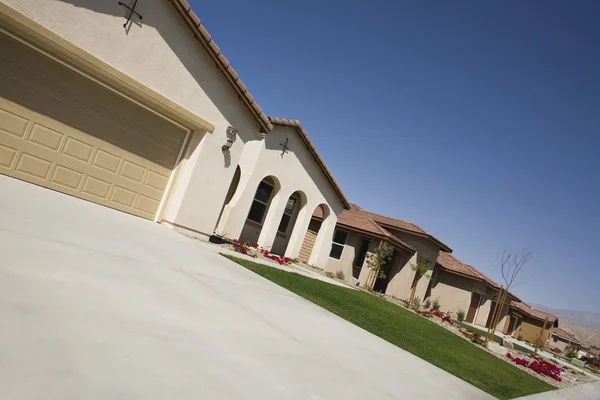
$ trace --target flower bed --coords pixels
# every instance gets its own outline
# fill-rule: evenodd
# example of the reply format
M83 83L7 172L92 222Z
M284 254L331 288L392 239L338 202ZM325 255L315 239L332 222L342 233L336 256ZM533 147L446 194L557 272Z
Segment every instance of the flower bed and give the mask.
M470 339L473 343L481 345L484 345L485 341L485 339L482 335L476 334L478 333L468 331L460 328L459 332L466 337Z
M451 319L451 315L443 315L438 311L436 311L432 309L429 310L419 310L418 309L417 314L424 316L428 318L435 317L439 318L443 321L441 322L446 322L450 325L454 325L454 323Z
M556 381L560 382L563 380L560 376L561 372L564 372L564 370L556 365L540 358L532 354L528 356L534 360L530 362L523 358L513 357L511 353L508 352L506 356L518 365L524 366L540 374L550 377Z
M231 244L233 248L236 252L256 258L260 255L265 258L276 262L281 265L288 265L292 260L288 257L272 254L267 250L263 248L256 243L250 242L246 242L239 240L233 240Z

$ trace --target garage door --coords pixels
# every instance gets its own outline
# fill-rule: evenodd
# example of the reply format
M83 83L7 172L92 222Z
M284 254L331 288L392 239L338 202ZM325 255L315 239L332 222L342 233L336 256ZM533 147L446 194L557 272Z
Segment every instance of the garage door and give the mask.
M154 218L185 137L185 131L145 109L5 35L0 32L0 159L0 173L11 176L149 219Z

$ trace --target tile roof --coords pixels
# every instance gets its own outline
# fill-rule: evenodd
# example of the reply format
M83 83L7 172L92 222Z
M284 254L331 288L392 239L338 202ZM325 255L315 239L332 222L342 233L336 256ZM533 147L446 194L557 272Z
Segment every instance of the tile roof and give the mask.
M263 133L267 133L272 130L273 126L266 115L250 93L247 88L222 52L218 45L214 41L209 33L202 24L200 20L186 0L169 0L185 21L194 34L194 37L199 41L216 64L219 69L237 93L239 97L258 123Z
M560 328L557 327L553 329L552 334L575 343L582 344L580 340L574 335L572 335L568 332Z
M442 268L450 272L465 276L477 280L484 282L494 288L499 289L500 285L482 273L472 266L463 262L447 252L440 251L437 262Z
M403 249L414 253L416 250L395 236L393 235L371 218L365 218L355 213L347 213L345 209L338 217L337 225L352 230L361 232L371 236L390 241L394 244ZM317 207L313 213L313 217L323 219L323 213L320 207ZM352 204L352 208L354 208L355 204Z
M439 245L445 250L452 252L451 248L425 230L414 223L393 218L370 212L365 210L353 203L351 208L348 210L344 210L338 217L338 223L344 224L350 226L365 224L362 221L370 219L377 223L378 227L385 229L389 235L396 237L389 232L388 228L399 230L427 238Z
M547 316L549 322L553 323L558 328L558 317L554 315L535 309L523 302L513 301L511 303L511 307L521 311L531 317L543 321Z
M338 183L313 144L304 128L302 126L299 120L291 120L282 118L268 117L269 121L274 125L294 127L312 154L330 182L348 209L351 207L349 200L347 199Z

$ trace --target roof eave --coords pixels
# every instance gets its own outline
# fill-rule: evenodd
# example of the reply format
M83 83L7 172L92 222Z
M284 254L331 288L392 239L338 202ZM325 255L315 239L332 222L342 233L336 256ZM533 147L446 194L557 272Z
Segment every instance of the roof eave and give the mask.
M436 244L440 246L440 249L448 253L452 253L453 249L433 236L429 234L416 232L411 230L392 225L380 221L376 221L384 227L388 227L395 230L401 231L405 233L421 237L428 239Z
M273 127L268 118L261 108L256 102L227 59L223 54L201 22L186 0L169 0L184 20L193 33L195 38L200 42L234 90L240 99L252 115L258 124L262 133L267 133L271 131Z

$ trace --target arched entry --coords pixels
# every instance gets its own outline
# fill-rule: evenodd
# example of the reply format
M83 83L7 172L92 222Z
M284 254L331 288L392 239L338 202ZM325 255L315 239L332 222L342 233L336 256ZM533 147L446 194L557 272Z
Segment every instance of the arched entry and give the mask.
M296 227L296 223L300 214L308 202L306 196L303 191L296 191L289 196L288 198L277 228L277 232L273 243L271 252L279 255L283 255L285 254L293 232Z
M281 186L279 180L273 176L266 176L258 185L245 222L244 226L240 235L240 240L257 243L260 235L272 202L277 198Z
M329 216L329 207L325 204L321 204L315 208L305 236L301 248L298 259L307 264L309 261L323 221Z

